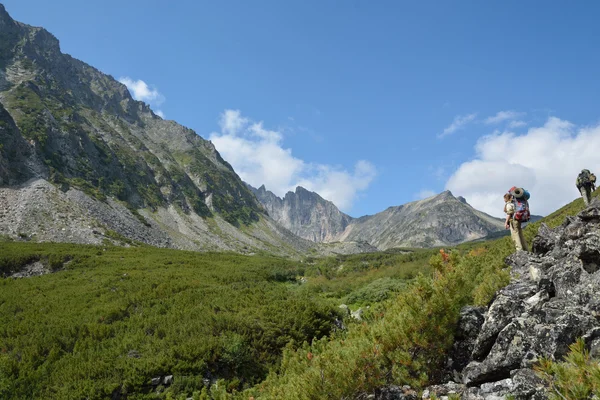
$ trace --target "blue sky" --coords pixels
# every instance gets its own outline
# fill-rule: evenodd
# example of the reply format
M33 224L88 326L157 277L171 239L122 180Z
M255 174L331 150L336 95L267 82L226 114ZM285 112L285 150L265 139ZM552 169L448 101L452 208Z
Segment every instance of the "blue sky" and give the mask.
M456 1L452 2L358 1L154 1L6 0L2 2L15 20L46 28L60 39L62 50L117 78L138 82L137 94L169 118L194 129L202 137L213 140L225 158L252 184L264 183L280 195L298 183L317 191L354 217L373 213L449 188L478 208L497 215L502 207L501 194L513 184L531 189L533 213L543 214L577 197L573 176L580 168L600 169L596 153L600 146L600 26L597 22L600 3L544 1Z

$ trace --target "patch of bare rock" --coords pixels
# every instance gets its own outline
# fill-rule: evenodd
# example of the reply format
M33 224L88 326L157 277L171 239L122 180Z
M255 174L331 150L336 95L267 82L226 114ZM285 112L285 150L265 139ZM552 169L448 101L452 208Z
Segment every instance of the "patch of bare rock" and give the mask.
M43 265L40 261L36 261L23 267L18 271L13 273L8 277L17 278L25 278L44 275L50 273L51 271Z

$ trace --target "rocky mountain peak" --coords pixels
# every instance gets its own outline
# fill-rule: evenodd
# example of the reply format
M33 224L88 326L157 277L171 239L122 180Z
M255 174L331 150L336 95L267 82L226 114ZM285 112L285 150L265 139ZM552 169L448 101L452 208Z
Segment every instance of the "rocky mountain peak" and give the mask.
M298 185L295 192L290 191L286 193L283 199L270 192L262 185L258 190L249 186L272 218L297 235L305 239L317 242L334 241L345 229L353 218L341 212L332 202L322 198L318 193L310 191Z
M501 221L478 211L453 196L452 192L448 190L429 198L397 206L392 206L377 214L353 218L343 213L331 202L322 198L319 194L298 186L295 192L289 192L281 199L261 186L261 189L252 189L271 217L299 236L313 241L336 242L366 242L382 250L397 247L426 247L459 243L484 237L491 233L503 230L503 225Z
M459 197L456 197L458 201L459 199L459 201L464 204L468 204L465 198L461 196L457 196Z
M14 24L14 20L12 19L6 10L4 5L0 3L0 28L2 28L4 24Z
M452 200L456 199L450 190L446 190L433 197L435 200L439 200L444 201Z

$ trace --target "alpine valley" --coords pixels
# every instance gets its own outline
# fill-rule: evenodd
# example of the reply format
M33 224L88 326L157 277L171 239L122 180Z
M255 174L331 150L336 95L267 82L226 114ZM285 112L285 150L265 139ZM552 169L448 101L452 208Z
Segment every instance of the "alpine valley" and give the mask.
M500 220L474 209L467 200L448 191L359 218L350 217L318 194L300 187L281 198L262 186L256 189L244 182L211 143L189 129L156 115L147 104L133 99L125 84L60 51L58 40L45 30L14 21L0 3L0 399L185 400L311 399L402 400L433 399L598 399L600 385L600 189L588 207L579 198L523 229L529 251L516 251Z
M107 241L117 244L138 242L160 247L194 250L229 250L244 253L265 251L277 254L296 255L312 250L318 254L364 252L401 246L424 247L454 244L484 237L503 228L499 221L475 210L466 203L446 192L432 198L388 209L375 215L355 219L339 211L335 206L318 195L300 188L280 199L264 189L249 189L211 143L189 129L157 116L145 103L134 100L124 85L94 68L61 52L58 40L46 30L15 22L0 5L0 233L14 239L95 244Z

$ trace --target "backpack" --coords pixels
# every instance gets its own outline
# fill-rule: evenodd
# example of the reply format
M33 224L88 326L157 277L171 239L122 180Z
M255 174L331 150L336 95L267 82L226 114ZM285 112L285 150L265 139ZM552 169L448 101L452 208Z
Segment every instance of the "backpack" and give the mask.
M588 170L584 168L578 176L576 182L576 186L579 188L583 186L591 186L595 185L596 180L596 176Z
M525 222L530 221L530 214L528 202L525 198L514 198L513 203L515 207L515 212L513 218L518 221Z

